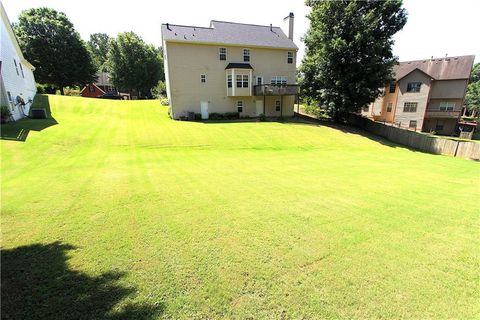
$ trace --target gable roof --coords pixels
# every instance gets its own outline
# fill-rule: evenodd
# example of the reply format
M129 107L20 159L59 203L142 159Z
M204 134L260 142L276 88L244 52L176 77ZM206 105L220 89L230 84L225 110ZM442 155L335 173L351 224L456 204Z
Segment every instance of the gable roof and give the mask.
M4 7L2 2L0 0L0 11L2 22L5 26L14 48L21 62L31 70L35 70L34 66L24 58L23 54L20 47L18 43L18 41L13 30L12 25L7 15Z
M395 79L398 81L415 70L419 70L432 78L438 80L469 79L475 56L473 55L469 55L467 56L463 56L439 58L401 62L397 65L394 68Z
M225 45L239 45L277 48L298 50L298 48L291 39L290 40L279 27L256 25L212 20L208 28L204 27L189 26L168 24L162 24L162 40L169 41L193 43L203 43Z

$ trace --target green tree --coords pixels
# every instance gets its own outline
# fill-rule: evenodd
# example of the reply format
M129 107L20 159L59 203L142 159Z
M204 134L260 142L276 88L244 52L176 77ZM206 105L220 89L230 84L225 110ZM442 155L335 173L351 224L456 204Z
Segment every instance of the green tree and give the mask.
M75 30L73 25L68 19L65 14L49 8L33 8L24 11L20 14L18 23L14 25L14 29L21 47L26 58L36 67L35 76L37 81L41 83L50 84L58 88L64 95L64 87L69 86L80 86L85 84L94 80L96 71L89 53L79 35Z
M407 19L407 15L401 0L376 1L372 0L362 1L337 1L307 0L306 4L312 8L308 16L310 20L310 27L305 36L306 55L302 63L301 73L303 73L302 92L308 103L321 105L336 121L340 121L346 113L359 110L373 101L380 93L380 89L391 79L393 66L397 63L397 59L392 55L393 35L404 27Z
M477 63L473 68L471 74L470 80L470 84L468 85L466 94L465 99L465 104L467 109L473 117L480 117L480 63Z
M136 90L139 97L151 97L151 89L157 85L159 80L164 80L162 52L161 50L147 44L137 35L133 32L127 32L118 34L117 38L111 41L108 56L107 67L113 82L115 86L129 90Z
M87 48L91 55L94 64L98 71L106 71L106 67L105 63L107 59L107 56L109 48L109 42L110 38L107 34L103 33L95 33L90 35L90 39L87 43Z
M470 80L471 83L480 81L480 63L476 63L473 68L471 73Z

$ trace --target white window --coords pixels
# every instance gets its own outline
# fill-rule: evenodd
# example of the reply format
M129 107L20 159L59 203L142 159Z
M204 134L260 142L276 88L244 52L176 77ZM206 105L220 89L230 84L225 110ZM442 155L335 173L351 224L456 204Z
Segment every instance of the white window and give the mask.
M403 112L416 112L417 110L418 103L416 102L405 102L404 104L404 108Z
M286 85L287 83L287 77L285 76L272 76L271 80L271 84L276 85Z
M227 49L223 47L222 47L220 48L219 49L219 60L226 60L227 58Z
M202 83L206 83L206 75L205 74L201 74L200 77L201 84Z
M232 75L227 75L227 87L230 88L232 87Z
M88 86L89 90L90 93L94 93L95 91L95 87L92 85L90 85Z
M236 75L236 87L239 88L248 88L249 86L249 75Z
M243 75L243 88L248 88L249 86L249 75Z
M293 62L294 55L293 52L287 52L287 63L292 64Z
M280 100L276 100L275 103L275 111L279 112L281 109L281 102Z
M249 62L250 60L250 49L243 49L243 61L245 62Z
M24 73L23 68L21 62L20 64L20 68L22 76L22 78L26 78L24 76Z
M441 111L453 111L455 107L455 103L453 102L440 102L439 109Z
M237 111L240 113L244 112L243 111L243 106L244 108L243 101L237 101Z
M263 83L263 77L261 76L257 76L257 79L256 84L258 85L262 85Z
M7 91L7 94L9 102L13 103L13 98L12 100L11 92L9 91Z
M15 59L13 59L16 70L17 75L19 75L19 72L17 63Z

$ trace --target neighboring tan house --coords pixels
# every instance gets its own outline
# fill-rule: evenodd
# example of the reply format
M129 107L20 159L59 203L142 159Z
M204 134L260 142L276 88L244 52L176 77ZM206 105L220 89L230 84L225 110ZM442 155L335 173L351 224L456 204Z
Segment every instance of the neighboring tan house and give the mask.
M202 27L162 24L162 33L167 93L171 108L172 116L175 120L187 116L188 112L200 113L203 120L211 113L239 112L241 117L254 117L264 114L269 117L292 116L294 112L294 102L299 88L296 83L296 54L298 49L293 40L293 26L294 16L291 12L285 19L288 23L288 36L278 27L226 22L213 20L208 28Z
M12 116L12 120L17 120L28 115L30 107L36 93L36 87L33 72L36 69L24 58L13 30L2 3L0 1L1 20L0 37L1 41L0 50L0 101L1 105L9 107Z
M362 115L372 118L376 121L380 121L415 130L427 132L434 132L441 135L451 135L455 134L457 124L462 114L466 90L473 65L474 55L451 57L402 62L394 68L395 79L384 88L384 94L380 97L366 110L362 110Z

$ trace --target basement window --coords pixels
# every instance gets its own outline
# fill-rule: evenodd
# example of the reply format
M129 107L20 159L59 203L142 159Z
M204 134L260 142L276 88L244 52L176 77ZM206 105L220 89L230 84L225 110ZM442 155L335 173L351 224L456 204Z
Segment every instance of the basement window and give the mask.
M440 120L438 120L436 124L435 131L443 131L444 127L444 122Z
M409 123L409 128L414 129L415 129L417 125L417 121L415 120L411 120Z
M206 83L206 75L205 74L201 74L200 77L201 84L202 83Z
M243 106L244 108L243 101L237 101L237 111L240 113L244 112L243 111Z
M281 109L281 104L280 100L276 100L275 103L275 111L279 112Z

